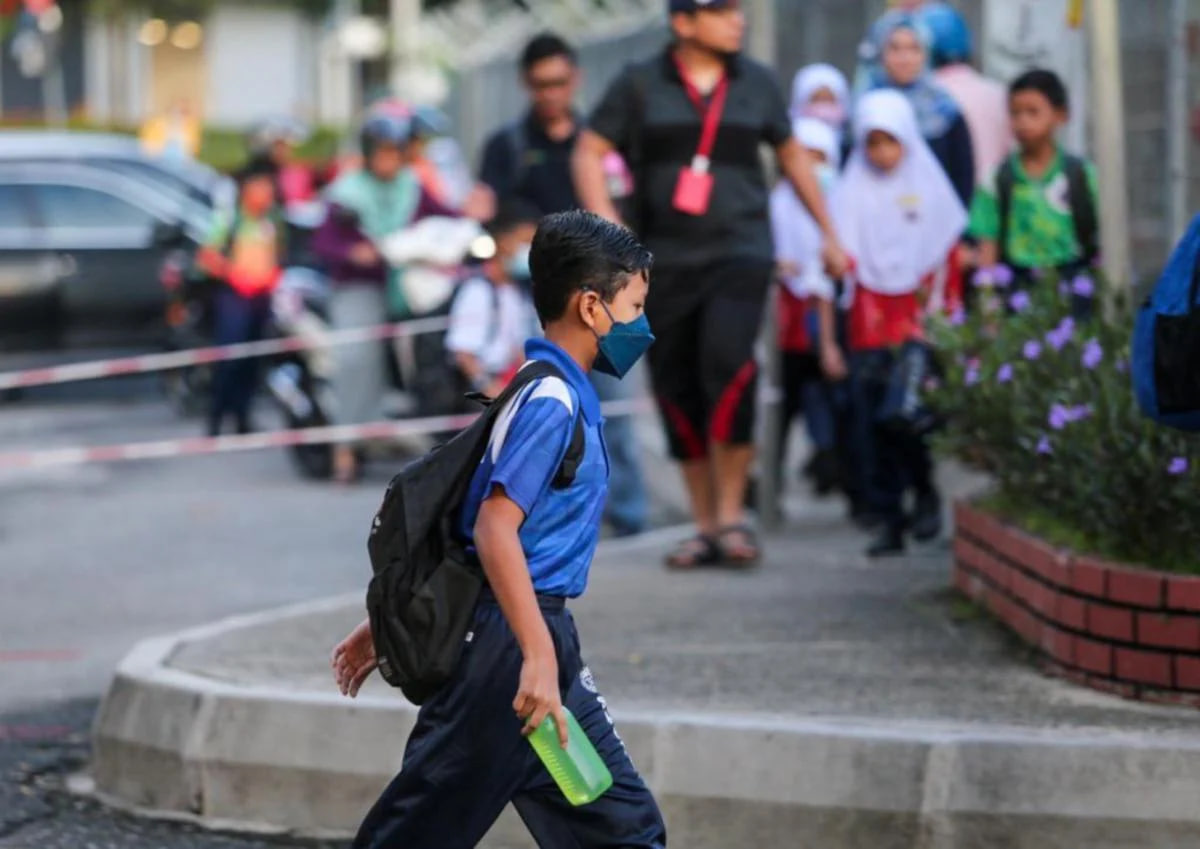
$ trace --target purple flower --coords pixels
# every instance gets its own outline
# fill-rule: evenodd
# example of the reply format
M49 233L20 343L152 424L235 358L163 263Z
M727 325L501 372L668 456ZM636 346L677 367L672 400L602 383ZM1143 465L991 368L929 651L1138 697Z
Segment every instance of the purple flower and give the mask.
M1012 269L1005 264L1001 263L996 265L992 271L992 277L997 287L1002 288L1006 288L1012 283L1014 275Z
M1044 435L1039 439L1036 448L1036 450L1039 455L1049 455L1053 453L1053 449L1048 436Z
M1104 354L1102 346L1095 338L1086 343L1081 360L1082 365L1089 370L1094 370L1100 363L1103 359Z
M972 281L974 286L982 288L986 287L990 287L995 284L994 270L991 268L979 268L973 276Z
M1063 319L1056 329L1052 330L1046 334L1046 342L1056 351L1060 351L1071 339L1073 335L1075 327L1074 320L1069 317Z
M1127 373L1128 369L1128 362L1124 360L1118 360L1115 364L1115 368L1117 372L1123 374Z
M1017 313L1022 313L1029 309L1031 305L1031 300L1029 294L1023 291L1018 291L1011 296L1009 303L1012 310Z
M1065 407L1059 404L1056 404L1051 407L1048 418L1048 424L1053 430L1062 431L1071 420L1071 412Z
M951 314L948 319L950 326L955 327L960 327L966 323L966 315L964 309L961 307L957 307Z
M1031 361L1036 360L1040 357L1042 350L1041 343L1036 340L1028 340L1023 347L1023 355L1026 359Z
M1169 475L1176 476L1180 476L1186 473L1189 468L1189 462L1186 457L1178 456L1172 459L1168 466L1167 471Z
M1074 295L1085 298L1092 298L1095 292L1095 285L1093 280L1086 275L1081 274L1075 277L1071 284L1071 290Z
M1013 368L1011 364L1005 363L998 368L996 378L998 383L1004 384L1010 382L1013 377Z
M1075 422L1083 420L1090 417L1093 411L1090 405L1085 404L1071 407L1067 409L1068 422Z
M969 387L976 385L980 379L980 372L977 366L972 365L968 367L964 375L964 384Z

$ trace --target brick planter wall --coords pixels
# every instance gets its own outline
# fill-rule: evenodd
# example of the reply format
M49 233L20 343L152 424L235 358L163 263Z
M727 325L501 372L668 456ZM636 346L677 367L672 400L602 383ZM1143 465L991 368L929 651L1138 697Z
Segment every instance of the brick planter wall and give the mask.
M956 504L956 527L954 543L954 583L959 590L990 611L1025 642L1040 652L1048 668L1074 681L1126 697L1189 704L1200 708L1200 578L1127 568L1059 550L965 503Z

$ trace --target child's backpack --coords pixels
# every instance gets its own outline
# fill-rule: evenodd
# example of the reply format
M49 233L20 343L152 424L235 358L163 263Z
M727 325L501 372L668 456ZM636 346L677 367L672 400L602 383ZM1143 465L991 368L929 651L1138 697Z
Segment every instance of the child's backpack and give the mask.
M477 558L457 530L460 512L468 487L487 448L496 416L537 379L563 376L554 365L536 359L523 367L497 399L487 403L484 412L471 425L400 472L389 485L369 533L368 548L373 571L367 594L367 609L381 676L416 705L436 693L452 674L460 656L485 577ZM572 439L552 485L559 490L571 486L584 455L584 433L581 416L577 411Z
M1196 216L1176 249L1150 295L1138 313L1133 336L1131 368L1134 390L1140 406L1145 415L1165 425L1189 431L1200 431L1200 269L1200 216Z
M1082 251L1081 261L1088 265L1094 264L1099 255L1099 220L1090 186L1084 161L1074 155L1063 153L1062 166L1068 181L1068 201L1073 221L1077 241ZM999 231L997 245L1003 260L1007 250L1009 225L1016 175L1012 157L1007 157L996 171L996 190Z

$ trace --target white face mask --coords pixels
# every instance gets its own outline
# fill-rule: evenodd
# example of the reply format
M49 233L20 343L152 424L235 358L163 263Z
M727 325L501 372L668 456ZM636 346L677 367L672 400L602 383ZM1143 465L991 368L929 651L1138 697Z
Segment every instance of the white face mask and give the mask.
M832 191L837 175L837 169L831 164L827 162L821 162L816 165L815 172L823 193L827 195Z

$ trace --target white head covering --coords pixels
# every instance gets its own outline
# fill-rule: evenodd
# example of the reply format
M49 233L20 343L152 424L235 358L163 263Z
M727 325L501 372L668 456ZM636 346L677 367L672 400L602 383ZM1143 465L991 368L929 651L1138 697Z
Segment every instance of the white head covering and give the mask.
M880 294L897 295L916 291L923 276L940 268L966 227L967 215L947 176L920 133L912 106L901 92L885 89L864 94L855 113L855 146L833 196L832 214L844 247L855 262L857 283ZM903 159L891 173L881 174L868 162L865 150L867 135L878 129L896 138L904 148Z
M833 298L834 286L824 273L821 255L823 240L818 226L787 181L781 181L773 190L770 200L770 213L777 260L790 263L798 268L799 275L785 275L783 282L796 297L803 298L810 296ZM804 147L824 152L828 160L829 172L836 177L839 149L837 134L829 125L817 119L801 118L793 122L793 134Z
M798 71L794 78L792 89L791 110L793 117L799 117L814 95L823 88L828 88L834 95L839 105L847 109L849 108L849 85L846 76L834 66L823 63L807 65Z
M815 118L802 117L792 120L792 135L806 148L820 151L825 155L827 163L837 168L840 158L840 153L838 136L834 129L824 122Z

